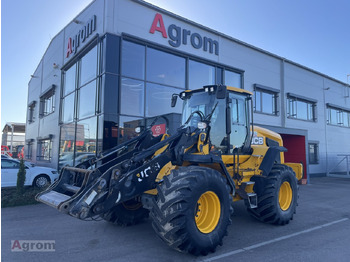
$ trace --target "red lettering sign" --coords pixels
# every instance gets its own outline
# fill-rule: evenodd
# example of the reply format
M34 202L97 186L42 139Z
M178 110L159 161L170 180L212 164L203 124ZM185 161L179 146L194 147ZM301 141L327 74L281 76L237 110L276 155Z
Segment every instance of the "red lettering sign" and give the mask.
M67 59L72 52L72 40L70 37L68 40L68 44L67 49L66 57Z
M151 128L154 137L157 137L158 136L166 133L166 124L158 124L160 125L156 125L152 126L152 130Z
M155 17L150 30L150 33L154 34L156 30L162 33L163 38L167 38L167 35L163 20L162 15L158 13L155 16ZM159 27L158 25L159 23Z

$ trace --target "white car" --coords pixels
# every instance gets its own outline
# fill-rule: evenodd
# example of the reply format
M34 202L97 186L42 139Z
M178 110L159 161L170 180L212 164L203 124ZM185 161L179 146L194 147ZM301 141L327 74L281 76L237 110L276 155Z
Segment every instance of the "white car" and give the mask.
M34 186L39 188L43 188L57 180L59 176L57 170L51 168L43 167L36 166L32 164L25 163L26 175L25 186ZM19 169L20 163L18 160L13 159L9 159L1 158L1 187L13 187L17 185L17 174Z

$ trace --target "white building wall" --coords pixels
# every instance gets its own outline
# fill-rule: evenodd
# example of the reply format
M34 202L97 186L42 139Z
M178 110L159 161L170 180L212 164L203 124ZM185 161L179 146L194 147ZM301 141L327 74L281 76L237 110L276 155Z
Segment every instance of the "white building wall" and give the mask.
M217 63L244 70L244 88L252 92L255 83L276 89L281 91L278 98L279 114L275 116L260 114L254 114L254 120L258 124L294 129L307 130L309 141L319 141L320 164L308 166L310 173L324 173L338 162L337 154L350 152L349 128L330 126L326 123L327 118L325 104L330 103L350 109L350 98L344 97L346 86L319 73L311 71L285 59L248 45L179 17L175 15L147 4L142 4L129 0L95 0L84 10L53 39L29 84L28 102L37 101L35 122L27 125L27 138L35 138L54 133L54 142L53 162L57 161L59 146L59 127L58 129L61 79L60 68L68 63L73 58L74 54L67 56L68 39L76 36L89 19L96 15L96 31L78 47L77 52L81 51L97 34L101 36L108 32L117 35L127 34L168 48ZM191 45L190 37L187 37L187 44L183 44L183 35L181 35L181 45L173 48L169 43L170 38L164 38L160 32L150 33L152 23L157 13L162 14L165 28L168 34L168 26L174 24L182 29L190 30L191 34L196 33L200 34L202 38L207 37L219 42L219 54L210 53L202 48L196 49ZM312 122L286 118L287 108L287 92L317 100L317 122ZM52 84L56 84L56 106L55 113L39 120L37 116L40 102L39 98ZM32 147L36 153L36 140ZM58 65L58 69L53 67L54 63Z

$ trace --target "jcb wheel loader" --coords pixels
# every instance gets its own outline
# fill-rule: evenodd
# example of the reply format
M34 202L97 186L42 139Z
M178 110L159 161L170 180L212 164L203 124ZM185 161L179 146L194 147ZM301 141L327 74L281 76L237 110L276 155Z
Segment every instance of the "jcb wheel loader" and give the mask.
M136 137L105 152L98 157L86 161L74 167L65 167L61 170L60 178L45 191L37 195L36 199L74 217L85 220L90 218L101 217L108 221L122 225L131 225L139 222L150 215L155 233L167 244L174 249L196 255L205 255L216 250L227 233L227 227L231 223L232 201L244 200L249 213L259 220L264 222L281 225L287 224L292 219L296 209L298 198L298 181L302 176L302 164L285 163L283 142L280 134L252 125L252 93L242 89L220 85L214 85L191 91L187 90L172 96L171 103L174 107L179 97L183 102L183 124L175 134L153 137L150 126Z

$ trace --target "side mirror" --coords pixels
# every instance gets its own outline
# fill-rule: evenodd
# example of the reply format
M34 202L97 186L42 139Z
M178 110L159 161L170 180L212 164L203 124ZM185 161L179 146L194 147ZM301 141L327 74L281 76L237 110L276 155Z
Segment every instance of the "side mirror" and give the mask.
M218 99L225 99L226 97L227 91L227 87L224 85L219 85L217 86L216 97Z
M177 94L173 94L171 100L171 107L175 107L177 102L177 98L178 98Z

